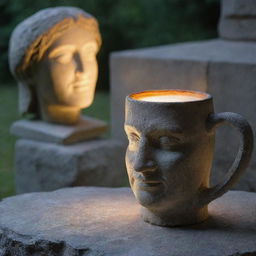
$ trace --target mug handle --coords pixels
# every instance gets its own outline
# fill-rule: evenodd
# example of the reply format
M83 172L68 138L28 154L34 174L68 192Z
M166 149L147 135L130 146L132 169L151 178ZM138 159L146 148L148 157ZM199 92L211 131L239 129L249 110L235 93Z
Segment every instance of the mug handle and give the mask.
M222 112L224 113L210 114L209 113L206 123L207 130L210 132L214 132L217 127L223 124L230 124L237 129L240 133L240 139L241 141L238 152L234 161L223 181L216 185L210 188L207 188L202 191L201 192L199 201L201 206L205 205L209 203L213 200L221 196L229 190L239 179L246 169L249 163L252 154L253 148L253 132L251 127L247 121L240 115L235 113L229 112Z

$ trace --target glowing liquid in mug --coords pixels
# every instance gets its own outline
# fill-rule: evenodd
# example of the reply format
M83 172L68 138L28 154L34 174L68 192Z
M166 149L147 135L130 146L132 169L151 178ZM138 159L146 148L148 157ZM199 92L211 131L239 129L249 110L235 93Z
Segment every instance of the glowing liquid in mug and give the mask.
M131 95L133 96L131 97L137 100L149 102L167 102L165 103L174 102L188 102L199 101L207 98L208 96L207 94L199 92L188 91L170 90L164 90L160 91L154 90L156 91L147 91Z

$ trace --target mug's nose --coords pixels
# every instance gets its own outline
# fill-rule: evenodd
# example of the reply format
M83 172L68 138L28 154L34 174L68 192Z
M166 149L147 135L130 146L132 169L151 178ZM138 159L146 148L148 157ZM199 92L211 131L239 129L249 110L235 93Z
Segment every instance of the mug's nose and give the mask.
M155 171L156 167L155 161L153 160L152 153L148 144L146 140L147 139L142 139L139 145L139 149L137 153L135 158L134 169L137 172L144 172Z

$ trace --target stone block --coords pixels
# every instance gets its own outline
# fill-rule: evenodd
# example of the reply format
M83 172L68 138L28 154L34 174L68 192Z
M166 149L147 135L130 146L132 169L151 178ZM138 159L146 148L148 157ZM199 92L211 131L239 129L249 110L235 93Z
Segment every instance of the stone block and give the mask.
M253 18L224 18L220 19L218 30L219 32L219 36L224 39L240 41L256 41L256 16Z
M250 17L255 18L256 16L256 4L255 0L222 0L221 7L221 17L238 18Z
M256 23L256 0L222 0L221 17L219 22L219 26L218 28L220 37L225 39L241 41L256 40L256 29L255 31Z
M101 139L88 141L71 145L61 145L23 139L19 139L16 144L15 153L16 185L16 193L22 193L40 191L49 191L64 187L73 186L120 186L124 185L127 179L124 163L124 148L117 141L106 139Z
M256 129L256 117L255 113L256 105L256 87L255 83L256 77L256 43L252 42L239 42L220 40L216 39L207 41L179 44L118 52L111 54L111 115L112 119L111 128L113 138L122 142L127 146L127 140L123 129L124 119L124 104L126 95L135 92L151 89L189 89L205 91L211 93L214 99L215 107L216 112L232 111L242 114L251 124L255 133ZM233 161L239 139L236 133L232 129L220 127L217 133L216 152L213 175L213 182L217 182L223 175ZM249 169L239 183L235 188L250 191L256 191L256 153L254 152L251 165Z
M39 120L21 120L14 122L10 129L11 133L19 137L32 140L47 142L62 144L66 145L75 143L87 140L98 137L104 133L107 129L107 124L103 121L94 118L88 117L83 116L80 121L77 125L63 125L51 123L47 123Z
M68 188L46 193L33 193L11 197L0 202L0 255L18 256L65 256L88 255L92 256L115 255L136 256L140 255L153 256L164 256L169 255L182 256L186 255L193 256L220 256L256 255L256 194L241 191L229 192L209 205L210 218L201 224L176 228L154 226L143 221L140 216L140 208L129 188L110 188L81 187L77 188Z

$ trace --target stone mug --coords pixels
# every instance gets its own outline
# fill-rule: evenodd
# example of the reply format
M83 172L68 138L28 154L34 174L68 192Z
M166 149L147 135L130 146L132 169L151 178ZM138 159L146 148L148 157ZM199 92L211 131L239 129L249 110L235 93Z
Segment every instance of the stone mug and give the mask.
M143 220L155 225L168 226L176 226L194 224L204 221L208 216L208 203L224 194L237 182L249 163L253 147L253 132L247 121L240 115L232 112L214 113L213 101L212 96L204 92L184 90L151 90L132 94L126 97L125 129L129 142L126 154L126 165L130 184L136 198L142 206L141 211ZM234 162L221 183L210 188L209 182L214 150L215 136L215 131L218 126L227 123L238 129L241 136L241 144Z

